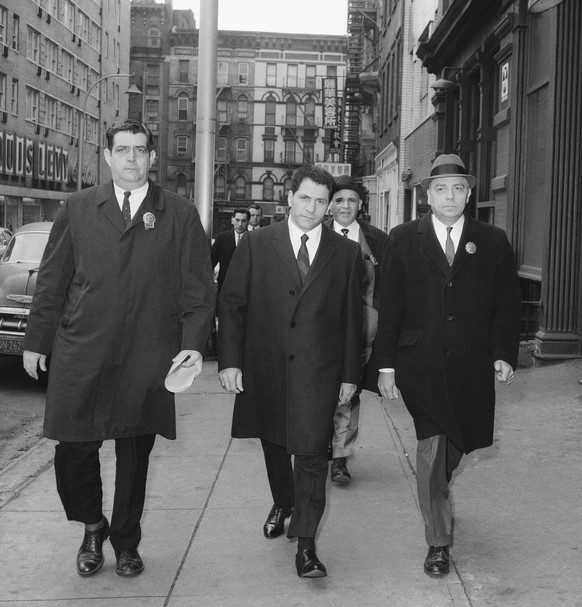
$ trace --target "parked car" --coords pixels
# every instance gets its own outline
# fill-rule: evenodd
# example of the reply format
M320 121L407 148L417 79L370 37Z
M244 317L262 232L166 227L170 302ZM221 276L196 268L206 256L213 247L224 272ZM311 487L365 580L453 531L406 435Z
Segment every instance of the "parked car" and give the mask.
M3 255L12 236L12 232L8 228L0 227L0 257Z
M39 222L27 224L16 230L0 259L0 355L21 355L23 350L23 343L30 306L35 289L38 270L48 239L53 224L49 222Z

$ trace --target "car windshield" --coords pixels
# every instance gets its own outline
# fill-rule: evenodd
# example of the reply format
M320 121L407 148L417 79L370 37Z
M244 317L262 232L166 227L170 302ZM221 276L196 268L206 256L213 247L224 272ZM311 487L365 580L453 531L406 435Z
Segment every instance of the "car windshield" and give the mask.
M2 259L2 263L40 263L49 236L48 232L26 232L14 235Z

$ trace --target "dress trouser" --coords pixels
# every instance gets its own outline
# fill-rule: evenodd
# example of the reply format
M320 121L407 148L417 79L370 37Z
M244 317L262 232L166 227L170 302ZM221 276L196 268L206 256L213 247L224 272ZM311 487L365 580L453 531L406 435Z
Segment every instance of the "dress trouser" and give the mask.
M274 503L278 507L294 507L288 531L288 537L315 537L319 523L325 510L326 500L326 484L328 469L328 460L326 455L294 455L294 465L286 448L261 440L262 444L270 487Z
M144 507L149 456L155 441L155 434L115 439L116 465L115 492L111 522L110 538L113 548L117 550L137 548L141 538L141 529L140 522ZM88 524L101 522L103 493L100 469L99 451L103 441L91 441L89 442L60 442L56 447L54 464L56 475L57 489L68 519Z
M445 435L440 434L418 441L417 452L417 483L419 502L425 525L425 536L428 546L447 546L452 544L452 508L449 484L453 471L459 466L463 453L450 442Z

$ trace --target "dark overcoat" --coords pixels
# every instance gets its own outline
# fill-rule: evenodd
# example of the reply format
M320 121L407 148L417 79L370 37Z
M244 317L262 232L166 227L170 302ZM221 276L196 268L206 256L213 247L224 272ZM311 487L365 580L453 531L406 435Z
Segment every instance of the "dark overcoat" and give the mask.
M218 264L220 264L218 273L217 282L218 291L220 291L230 264L231 259L236 247L234 228L227 231L221 232L216 235L211 247L211 260L213 269Z
M379 322L375 351L376 368L394 368L396 384L413 419L419 439L442 433L466 453L492 444L495 400L493 363L500 358L516 368L520 329L520 293L513 252L504 231L466 216L464 229L452 267L448 264L429 215L420 219L395 227L390 233L384 260L380 299Z
M25 337L24 349L50 356L44 436L61 441L85 441L118 438L154 433L172 439L176 436L174 395L166 390L163 382L175 355L182 349L204 351L214 312L213 284L208 243L194 204L150 182L148 194L129 226L125 227L112 183L82 191L65 201L55 220L41 265ZM154 226L147 230L143 217L147 211L155 216Z
M360 371L362 316L361 276L362 262L358 245L323 226L320 245L302 288L286 221L247 233L242 239L234 254L219 297L218 357L220 369L234 367L242 370L244 391L236 396L231 434L236 438L260 438L284 447L292 454L325 454L333 428L333 418L342 382L358 384Z

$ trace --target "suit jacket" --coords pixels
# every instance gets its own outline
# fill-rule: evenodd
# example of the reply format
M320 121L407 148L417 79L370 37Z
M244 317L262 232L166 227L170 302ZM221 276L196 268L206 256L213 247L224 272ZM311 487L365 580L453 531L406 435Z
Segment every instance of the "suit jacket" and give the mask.
M428 214L418 220L395 227L390 233L384 259L384 270L380 296L379 325L375 346L376 368L395 367L395 381L413 418L419 440L443 432L465 453L492 444L495 400L493 361L501 359L516 367L520 332L520 290L512 249L503 230L466 216L464 229L452 267L448 264Z
M211 247L211 260L213 269L219 262L220 264L217 280L218 291L220 291L230 263L233 254L237 246L235 242L235 232L233 227L233 229L216 234L214 242Z
M182 348L204 351L214 313L214 292L208 243L195 207L188 201L151 182L147 195L131 223L126 228L111 182L72 195L65 201L55 220L40 268L25 337L24 349L51 356L48 384L44 432L48 438L66 441L91 441L156 433L175 439L174 395L165 390L164 380L174 357ZM142 217L147 211L155 215L154 227L147 229Z
M244 391L236 396L231 434L237 438L257 437L287 448L293 454L325 454L333 428L333 419L341 382L358 384L360 373L360 353L362 322L361 274L362 264L359 246L323 226L320 244L303 287L300 278L286 220L249 233L240 242L231 261L231 269L219 295L218 369L233 367L242 369Z

